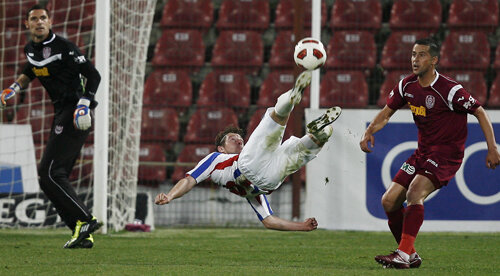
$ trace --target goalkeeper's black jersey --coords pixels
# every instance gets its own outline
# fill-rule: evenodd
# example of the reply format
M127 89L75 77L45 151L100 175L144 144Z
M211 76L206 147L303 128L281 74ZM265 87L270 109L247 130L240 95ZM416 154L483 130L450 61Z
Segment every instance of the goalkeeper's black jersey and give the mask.
M38 78L43 86L47 90L54 105L55 112L61 110L65 104L75 105L79 98L83 96L92 100L100 82L100 76L98 72L92 64L81 52L76 45L66 39L55 34L51 31L46 39L40 43L30 42L25 46L24 50L27 60L23 73L31 79ZM85 88L82 83L81 74L87 79Z

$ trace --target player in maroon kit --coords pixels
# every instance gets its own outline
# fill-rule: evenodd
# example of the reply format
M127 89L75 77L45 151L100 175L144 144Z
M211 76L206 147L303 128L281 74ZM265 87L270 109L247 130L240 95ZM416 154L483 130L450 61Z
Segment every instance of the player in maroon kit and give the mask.
M388 96L386 105L376 116L367 128L360 142L361 149L365 152L370 152L369 143L373 148L375 139L373 134L382 129L397 110L407 105L413 114L414 121L418 129L418 147L402 166L394 178L390 186L384 194L381 201L388 218L388 225L398 244L398 248L393 254L376 256L375 260L386 267L397 268L418 268L422 261L416 252L414 246L414 242L424 219L424 200L428 195L446 185L455 174L461 165L464 154L465 142L467 135L467 114L471 114L476 117L485 136L488 149L486 160L486 167L493 169L500 164L500 158L491 122L481 104L473 97L456 81L440 74L435 69L439 60L439 46L431 39L422 39L416 41L413 47L411 61L413 73L400 81ZM408 201L406 210L403 205L404 200Z

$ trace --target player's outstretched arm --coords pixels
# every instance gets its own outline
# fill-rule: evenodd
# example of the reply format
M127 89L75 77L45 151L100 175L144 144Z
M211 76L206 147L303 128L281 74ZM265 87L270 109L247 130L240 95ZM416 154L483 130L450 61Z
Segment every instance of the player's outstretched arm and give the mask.
M369 145L373 148L375 143L375 139L373 135L385 126L388 122L391 117L396 111L390 108L386 105L376 116L367 128L360 142L360 147L362 151L367 152L372 152Z
M302 222L298 222L290 221L271 215L267 217L261 221L265 227L269 229L287 231L311 231L317 229L318 224L315 218L309 218Z
M21 74L15 82L11 84L8 88L4 89L0 94L0 109L6 106L7 102L6 101L11 98L15 96L15 94L20 92L22 89L27 87L31 80L27 75Z
M170 203L173 199L181 197L188 192L196 185L196 181L193 177L189 176L186 177L178 181L176 184L167 194L163 193L158 194L155 198L155 204L162 205Z
M480 125L485 137L487 145L488 151L486 159L486 167L493 169L500 165L500 154L497 147L494 133L492 125L490 120L484 108L480 107L473 114L477 119Z

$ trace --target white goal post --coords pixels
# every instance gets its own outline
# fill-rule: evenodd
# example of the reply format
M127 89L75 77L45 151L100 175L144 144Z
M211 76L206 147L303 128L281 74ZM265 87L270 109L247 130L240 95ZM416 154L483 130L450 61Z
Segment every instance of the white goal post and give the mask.
M101 76L101 83L95 99L99 102L94 114L93 128L69 177L70 182L77 194L105 226L103 232L123 230L126 224L134 222L136 202L142 99L147 54L157 0L40 0L34 1L2 0L0 4L2 15L0 27L0 82L3 88L8 87L21 72L26 59L23 48L31 40L24 26L27 11L35 2L46 8L52 20L52 31L76 44L80 49L95 65ZM53 106L48 94L38 80L34 80L12 99L8 101L7 107L0 111L0 185L0 228L19 228L23 227L38 228L65 227L53 205L40 189L36 170L49 135L54 115Z
M96 2L96 66L102 77L97 97L100 107L96 109L94 155L94 213L105 225L103 232L112 229L116 231L124 229L125 224L134 221L137 189L137 178L140 137L143 87L148 47L156 0L135 0L131 1L109 0Z

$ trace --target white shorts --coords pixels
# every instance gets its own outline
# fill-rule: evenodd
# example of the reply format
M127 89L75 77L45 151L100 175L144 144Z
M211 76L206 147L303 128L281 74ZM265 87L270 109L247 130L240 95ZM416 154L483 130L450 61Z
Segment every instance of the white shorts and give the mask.
M277 123L270 117L270 113L275 109L272 107L267 110L261 121L250 137L239 156L238 161L239 168L246 178L261 190L270 191L276 190L287 176L298 170L318 154L321 148L310 149L306 148L299 138L293 136L282 143L285 127Z

